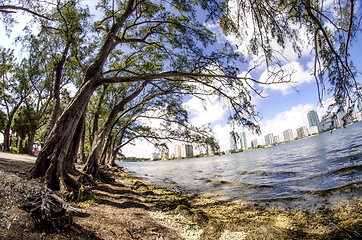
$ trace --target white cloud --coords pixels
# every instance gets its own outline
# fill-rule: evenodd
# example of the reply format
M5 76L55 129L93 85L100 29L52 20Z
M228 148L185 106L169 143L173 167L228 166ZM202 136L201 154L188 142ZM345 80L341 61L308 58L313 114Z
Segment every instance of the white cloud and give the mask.
M231 130L231 127L227 124L223 126L222 126L219 124L218 124L213 127L214 137L219 141L220 149L221 151L225 151L230 150L229 138L229 134Z
M293 91L293 87L296 87L305 83L308 83L314 80L314 78L309 71L310 70L305 70L302 65L298 62L292 62L285 65L281 68L275 68L275 71L281 70L285 70L285 74L291 74L290 77L288 76L285 77L285 81L289 81L290 79L290 82L283 83L279 83L267 85L263 85L264 89L269 89L274 91L278 91L282 93L283 95L287 95ZM266 83L274 81L273 80L274 76L270 74L266 69L261 75L259 80L262 82ZM283 77L280 75L276 76L279 77Z
M216 97L210 97L204 104L199 98L193 97L190 100L185 103L184 104L185 109L187 109L191 114L191 121L190 121L192 125L199 126L206 124L213 123L222 120L226 111L225 105Z
M147 158L149 158L151 157L151 153L155 152L155 147L151 144L144 140L138 139L134 140L133 144L129 144L125 145L122 149L122 154L123 154L127 157Z

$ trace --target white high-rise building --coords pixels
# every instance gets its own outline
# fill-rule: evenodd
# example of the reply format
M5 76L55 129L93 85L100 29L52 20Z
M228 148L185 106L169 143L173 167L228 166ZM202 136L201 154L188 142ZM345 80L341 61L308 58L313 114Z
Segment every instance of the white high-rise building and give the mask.
M276 143L280 143L280 141L279 136L274 136L273 138L273 142Z
M254 148L258 147L258 144L257 139L253 139L255 140L251 141L251 147L255 147Z
M321 132L322 130L322 126L318 115L316 111L312 110L313 111L309 111L307 115L308 119L309 125L310 128L314 126L316 126L318 130L318 132Z
M194 155L193 152L193 146L189 144L182 144L180 145L175 145L175 158L179 158L192 157Z
M240 148L243 149L247 149L248 147L246 136L246 134L247 133L243 132L240 134Z
M297 133L297 137L299 138L303 138L309 135L308 131L306 126L302 126L302 127L296 129Z
M181 147L181 156L184 157L190 157L194 156L193 151L193 146L189 144L182 144Z
M359 99L357 99L353 110L353 118L358 121L362 121L362 101L359 97ZM360 84L358 84L357 88L359 89L357 90L360 96L362 96L362 85Z
M289 129L283 132L284 139L284 142L289 142L294 140L293 132L292 129Z
M175 145L175 158L181 158L182 157L181 152L181 146L179 145Z
M315 135L319 133L318 128L317 126L313 126L309 128L309 132L311 135Z
M265 145L272 145L274 142L274 138L272 133L270 134L265 135L264 139L265 137Z
M237 134L233 131L231 131L229 135L230 149L231 150L237 150Z

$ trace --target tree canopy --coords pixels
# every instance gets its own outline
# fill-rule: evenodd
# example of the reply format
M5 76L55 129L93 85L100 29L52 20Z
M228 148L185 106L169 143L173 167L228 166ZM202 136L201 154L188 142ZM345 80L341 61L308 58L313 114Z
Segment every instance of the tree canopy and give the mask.
M112 143L114 149L119 150L124 143L138 137L153 139L171 138L186 139L185 134L191 131L198 134L189 136L190 141L203 141L214 145L209 130L196 128L188 124L187 112L179 106L186 96L194 96L205 101L210 97L218 97L220 101L230 107L230 119L259 132L252 96L260 95L259 85L278 84L291 81L293 75L283 68L284 57L282 52L289 44L297 54L301 55L303 45L308 45L313 51L315 60L312 70L322 99L326 84L340 106L352 104L361 97L357 91L356 71L351 63L349 49L360 28L360 7L356 1L341 1L278 0L268 1L219 0L200 1L172 0L102 0L98 2L96 16L92 18L86 1L76 0L42 2L36 3L24 0L14 4L6 0L1 0L0 10L6 22L18 11L24 11L33 15L40 30L36 33L29 28L22 40L34 62L36 56L42 60L37 63L43 76L38 78L50 87L47 91L48 101L53 97L52 111L44 141L44 145L32 173L33 177L43 177L50 187L64 191L78 191L80 184L74 165L79 146L84 150L85 134L88 134L90 155L87 162L86 174L97 175L101 145L106 146ZM62 85L71 81L78 89L75 96L61 104L60 91ZM163 121L158 132L139 119L145 118L157 118ZM261 67L265 67L269 73L266 81L257 78ZM252 64L247 64L251 54L257 60ZM304 42L299 32L304 32L309 42ZM87 118L92 118L92 126L85 124ZM13 57L12 52L3 51L6 56ZM28 77L27 81L35 80L33 75ZM1 73L3 79L11 76ZM224 40L220 39L219 29ZM157 140L158 147L163 144Z

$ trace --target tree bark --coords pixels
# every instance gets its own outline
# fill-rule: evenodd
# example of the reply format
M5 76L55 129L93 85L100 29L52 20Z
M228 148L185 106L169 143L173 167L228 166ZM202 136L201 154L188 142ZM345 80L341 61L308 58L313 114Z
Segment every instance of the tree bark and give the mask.
M4 139L4 151L6 152L10 152L10 131L13 119L15 115L15 114L20 107L23 101L22 97L21 99L18 103L13 109L8 116L8 120L5 128Z
M66 168L69 174L75 175L79 175L80 174L78 170L76 170L75 165L80 144L82 135L82 131L84 127L85 120L85 116L86 114L84 113L79 122L73 138L72 142L70 146L70 150L68 151L66 159L67 159L66 164Z
M53 106L51 115L48 121L46 130L45 135L45 136L49 135L49 134L54 126L58 118L60 110L60 88L61 84L62 74L66 60L71 44L71 41L67 41L64 51L63 51L61 60L57 63L55 71L56 73L55 79L53 87Z
M125 105L131 101L139 95L146 86L148 82L142 82L138 87L132 94L128 96L117 104L112 110L107 119L102 126L96 133L92 143L91 150L88 157L84 170L87 174L91 174L95 179L101 179L99 172L99 165L98 161L99 157L99 153L103 139L106 137L113 127L118 114L124 110Z
M99 118L103 101L105 96L108 85L104 85L104 87L98 102L96 111L94 115L93 121L93 125L92 132L90 136L90 141L92 144L95 135L99 128L98 124L99 120Z
M109 55L119 43L116 39L117 33L134 10L135 0L129 0L126 8L124 12L116 21L105 37L105 39L93 63L88 68L85 75L82 87L78 91L76 95L59 118L49 134L46 138L43 148L38 157L31 173L33 177L44 177L46 184L52 189L60 190L63 194L68 190L73 192L78 190L79 183L69 176L66 168L66 164L70 163L73 158L67 154L71 150L71 145L74 141L76 132L78 128L81 119L86 110L88 104L93 93L97 87L108 83L102 80L101 75L104 63L107 61Z
M77 93L73 100L61 116L52 130L50 134L46 139L43 148L36 161L35 166L32 171L32 177L45 177L45 181L48 186L53 189L59 190L64 193L67 190L74 190L78 185L70 178L66 167L75 159L67 153L75 151L72 148L71 144L75 142L75 136L78 129L79 132L79 124L92 94L97 87L94 83L94 81L87 81Z
M85 163L86 159L85 158L85 124L83 124L82 131L81 139L80 148L80 153L79 162L81 163Z
M32 130L28 135L28 141L27 150L27 154L32 155L33 149L33 144L35 136L36 130L37 129Z
M110 154L111 148L112 139L111 132L110 132L106 138L105 140L105 144L103 146L102 152L100 158L100 165L102 166L109 167L113 166L108 164L107 160Z

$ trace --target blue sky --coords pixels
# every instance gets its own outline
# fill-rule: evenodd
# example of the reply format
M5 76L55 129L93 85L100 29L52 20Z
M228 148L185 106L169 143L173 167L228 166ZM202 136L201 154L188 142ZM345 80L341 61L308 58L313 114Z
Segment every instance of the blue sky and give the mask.
M264 99L257 97L253 97L253 102L256 106L256 110L261 113L261 119L260 124L262 132L260 136L254 135L250 132L240 127L236 129L238 132L247 131L247 138L250 147L250 141L254 139L258 139L259 144L264 144L264 135L271 133L278 135L282 141L282 131L290 128L294 130L299 127L308 125L306 113L311 110L317 110L321 117L324 110L319 107L318 94L316 84L314 79L310 72L310 63L314 60L310 50L306 44L303 53L303 58L299 59L289 46L284 52L289 61L284 64L292 67L296 72L292 77L292 81L296 83L293 88L281 85L270 87L265 87L262 94L268 97ZM222 151L229 150L229 140L228 138L231 128L227 121L229 112L223 103L214 98L207 103L206 111L200 101L195 98L191 98L184 104L191 112L191 122L195 125L210 124L220 144ZM155 151L154 147L142 141L137 140L134 145L126 146L122 152L128 156L145 157L150 157L150 154ZM362 52L362 33L359 33L357 40L353 45L351 52L351 56L358 70L362 72L362 61L360 55ZM3 25L0 22L0 35L3 36L0 40L1 47L13 47L12 40L6 38ZM12 37L16 36L16 33L21 32L23 25L18 23L13 29ZM257 79L263 78L263 73L266 69L261 67L257 73L253 77ZM22 23L26 23L31 18L25 15L20 15L18 19ZM219 40L221 43L225 41L234 42L233 38L225 38L219 34ZM256 57L254 56L249 56L249 66L244 66L246 71ZM169 146L171 155L173 152L173 142ZM217 26L208 26L213 30L218 31ZM361 75L358 75L358 82L361 83ZM20 59L21 53L19 50L17 53ZM329 96L324 96L323 100L327 100Z

